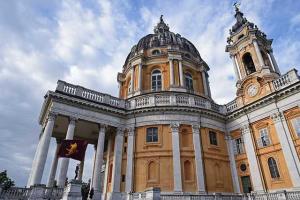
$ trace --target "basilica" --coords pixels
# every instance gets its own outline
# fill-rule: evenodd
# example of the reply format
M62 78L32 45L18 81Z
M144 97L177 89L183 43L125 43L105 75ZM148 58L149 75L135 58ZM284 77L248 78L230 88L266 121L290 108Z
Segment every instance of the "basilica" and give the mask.
M237 6L234 14L235 21L229 33L225 50L232 61L236 80L236 98L224 105L219 105L212 100L208 73L210 69L196 48L189 40L177 33L172 32L161 16L152 33L143 37L131 49L117 77L119 85L119 98L59 80L55 91L47 91L38 121L42 128L27 187L41 184L42 176L48 176L47 187L52 188L56 182L58 188L65 188L69 158L59 158L57 154L61 141L75 139L84 140L95 147L93 170L91 185L94 191L93 199L136 199L143 199L143 194L151 188L152 192L159 191L162 200L169 195L185 196L183 195L236 194L254 193L259 194L272 193L276 194L281 191L290 192L295 196L295 191L300 191L300 80L295 68L281 74L272 50L272 40L253 23L247 20ZM55 138L57 142L56 150L49 175L44 173L51 138ZM78 179L81 179L85 161L81 161Z

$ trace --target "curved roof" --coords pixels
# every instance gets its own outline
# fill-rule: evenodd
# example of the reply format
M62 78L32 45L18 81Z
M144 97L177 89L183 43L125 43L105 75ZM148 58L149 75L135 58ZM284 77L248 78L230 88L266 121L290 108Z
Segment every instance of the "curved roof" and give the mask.
M169 32L169 27L163 20L162 15L160 18L160 22L154 28L154 34L149 34L140 39L138 43L132 47L131 51L128 55L126 59L124 67L125 66L126 66L130 58L134 57L139 52L142 50L146 50L151 48L160 47L171 45L175 45L179 47L179 50L181 50L185 51L189 53L200 60L202 60L198 51L194 45L188 40L180 35L181 34L176 34L170 31Z

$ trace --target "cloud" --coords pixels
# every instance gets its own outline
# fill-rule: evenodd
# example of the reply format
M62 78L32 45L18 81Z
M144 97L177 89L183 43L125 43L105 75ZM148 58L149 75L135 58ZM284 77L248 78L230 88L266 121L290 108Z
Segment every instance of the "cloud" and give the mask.
M170 25L170 30L183 36L195 44L201 55L211 68L209 72L212 94L217 103L226 103L234 98L236 90L232 62L225 50L228 31L234 22L234 13L231 1L206 0L202 1L192 0L176 2L172 1L140 1L136 2L99 0L79 1L60 1L56 0L39 2L35 0L23 1L10 0L12 1L0 1L0 120L0 170L7 169L9 173L18 184L22 186L26 184L41 127L37 124L37 120L46 90L55 90L57 80L60 79L92 89L117 96L118 90L116 78L117 72L121 71L127 55L132 47L142 37L153 32L153 27L158 21L161 14L165 15L164 20ZM294 3L287 2L284 7L276 1L243 0L241 8L248 20L252 21L268 34L276 36L274 43L274 53L283 72L292 66L296 66L300 60L297 51L300 47L298 34L292 31L299 28L299 14L295 11L290 11L290 7L295 7ZM88 147L84 179L91 177L93 148ZM43 180L46 183L56 143L52 139ZM73 177L75 163L71 162L68 176ZM277 6L288 16L277 14L274 10ZM272 22L280 17L281 21L280 26ZM287 27L286 31L282 31L283 27Z

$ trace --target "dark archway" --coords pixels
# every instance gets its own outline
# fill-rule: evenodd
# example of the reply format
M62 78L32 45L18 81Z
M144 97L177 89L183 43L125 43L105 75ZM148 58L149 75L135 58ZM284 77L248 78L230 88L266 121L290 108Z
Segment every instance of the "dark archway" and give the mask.
M251 74L255 72L256 72L255 66L250 53L245 53L242 58L244 66L246 70L247 75Z

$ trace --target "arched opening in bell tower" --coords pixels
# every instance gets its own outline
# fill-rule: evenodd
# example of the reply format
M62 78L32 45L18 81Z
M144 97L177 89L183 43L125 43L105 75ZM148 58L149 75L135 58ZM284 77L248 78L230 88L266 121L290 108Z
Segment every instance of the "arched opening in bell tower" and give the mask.
M255 72L256 72L255 66L253 61L252 58L251 54L248 52L244 54L242 58L243 63L246 70L247 75L251 74Z

